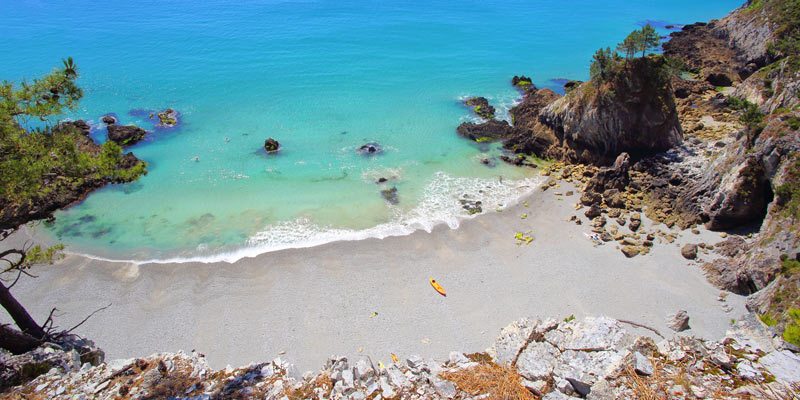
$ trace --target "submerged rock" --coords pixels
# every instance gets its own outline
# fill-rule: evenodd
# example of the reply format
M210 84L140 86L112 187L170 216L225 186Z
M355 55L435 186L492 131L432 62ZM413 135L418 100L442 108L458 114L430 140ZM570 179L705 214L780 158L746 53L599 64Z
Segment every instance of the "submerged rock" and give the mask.
M110 125L107 127L108 133L108 139L122 146L132 145L143 139L146 133L147 132L143 129L133 125L124 126L120 125Z
M375 142L370 142L359 147L357 150L358 153L366 156L370 156L380 154L384 151L379 144Z
M398 195L398 190L396 187L392 187L392 188L380 191L383 198L391 204L396 206L399 202Z

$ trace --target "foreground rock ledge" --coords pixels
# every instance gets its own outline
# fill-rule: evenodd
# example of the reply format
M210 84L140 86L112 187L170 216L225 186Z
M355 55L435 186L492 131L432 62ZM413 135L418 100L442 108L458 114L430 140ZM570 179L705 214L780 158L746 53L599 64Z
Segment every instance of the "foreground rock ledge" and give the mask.
M494 389L476 389L475 382L483 384L495 380L505 382L504 390L511 390L520 398L565 399L584 396L591 399L636 398L643 389L672 394L672 398L790 398L791 386L800 383L800 358L789 352L774 349L761 334L761 327L755 319L738 322L722 341L704 341L684 336L655 343L650 337L634 337L624 327L626 323L606 317L588 318L581 320L559 321L552 319L523 318L502 329L499 336L486 352L468 354L453 352L443 361L412 356L384 365L367 357L351 360L344 357L331 357L321 371L302 374L291 364L279 358L269 362L215 371L208 366L202 353L157 353L143 359L117 360L94 367L73 357L24 385L11 388L4 394L13 398L36 396L55 399L89 398L102 399L188 398L319 399L408 399L495 398Z

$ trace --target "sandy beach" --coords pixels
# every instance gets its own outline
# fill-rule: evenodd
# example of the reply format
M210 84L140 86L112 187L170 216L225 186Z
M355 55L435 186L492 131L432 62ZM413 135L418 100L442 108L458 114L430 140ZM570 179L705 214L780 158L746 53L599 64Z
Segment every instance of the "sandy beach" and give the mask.
M99 261L71 255L54 265L35 268L38 279L25 279L12 290L38 321L44 321L52 306L59 309L57 324L63 328L74 325L95 309L112 304L75 331L95 341L105 350L107 360L144 356L156 352L196 349L207 356L212 367L236 366L281 356L304 370L318 370L329 355L369 355L374 360L390 360L390 352L402 356L416 354L441 360L452 350L478 352L489 346L501 328L524 315L560 318L605 315L649 325L668 337L674 333L665 324L665 315L684 309L689 312L691 329L682 333L712 339L720 338L734 319L745 313L744 298L730 293L725 303L718 301L719 291L704 279L698 263L683 259L679 250L684 243L720 242L720 234L702 230L699 236L684 230L675 244L658 243L648 255L627 259L612 242L597 247L583 234L589 232L588 220L573 207L580 194L567 197L553 194L573 189L562 184L559 189L537 190L520 203L501 212L491 210L452 229L442 225L430 233L421 231L407 236L334 243L311 248L272 252L230 264L127 264ZM530 231L535 240L528 245L516 245L515 233ZM449 293L444 298L432 289L428 279L437 279ZM576 213L585 223L579 226L565 220ZM636 333L653 335L649 331L629 327ZM734 309L725 313L723 303ZM10 322L5 312L1 321Z

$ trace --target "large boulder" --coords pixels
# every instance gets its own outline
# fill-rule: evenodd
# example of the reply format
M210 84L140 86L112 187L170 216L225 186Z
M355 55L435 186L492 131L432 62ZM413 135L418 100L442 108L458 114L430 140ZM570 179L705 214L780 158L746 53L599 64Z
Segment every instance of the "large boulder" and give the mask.
M707 228L714 230L725 229L735 227L751 221L762 219L766 211L767 204L772 200L770 185L766 175L766 171L757 156L747 156L744 162L735 167L735 171L725 176L721 183L717 194L704 211L708 217Z
M492 141L504 138L508 135L511 130L511 126L505 121L493 120L478 124L470 122L462 123L457 129L458 134L471 140L477 142Z
M265 140L264 148L268 154L270 154L278 152L280 148L280 145L278 141L272 138L269 138Z
M108 134L108 139L122 146L132 145L143 139L146 133L144 129L131 125L125 126L116 124L107 126Z

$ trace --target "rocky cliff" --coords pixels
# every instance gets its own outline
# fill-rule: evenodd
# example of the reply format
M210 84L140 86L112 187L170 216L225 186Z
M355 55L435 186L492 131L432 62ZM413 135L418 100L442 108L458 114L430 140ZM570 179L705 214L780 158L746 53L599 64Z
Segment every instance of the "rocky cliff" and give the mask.
M722 341L703 341L683 336L657 342L649 337L636 336L626 329L631 323L604 317L559 321L551 319L523 318L503 328L494 343L484 352L467 353L451 352L446 360L435 360L409 355L384 364L368 357L353 359L332 356L320 371L300 374L294 366L279 358L272 361L216 371L208 366L202 353L160 353L141 359L118 360L95 366L57 348L48 347L39 352L51 354L49 360L59 360L41 371L35 378L0 395L4 398L93 399L396 399L532 399L563 400L575 398L601 399L663 398L780 399L797 395L797 385L800 381L800 357L774 348L756 321L740 321ZM13 359L5 356L0 363L13 365Z
M543 90L527 94L523 103L512 111L514 118L514 132L506 146L518 152L534 152L541 156L575 162L605 165L612 163L620 153L625 152L636 158L664 151L682 142L682 132L668 75L663 57L655 56L620 62L606 79L594 78L577 86L565 96L557 98L552 94Z

